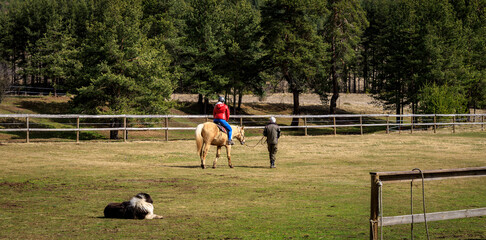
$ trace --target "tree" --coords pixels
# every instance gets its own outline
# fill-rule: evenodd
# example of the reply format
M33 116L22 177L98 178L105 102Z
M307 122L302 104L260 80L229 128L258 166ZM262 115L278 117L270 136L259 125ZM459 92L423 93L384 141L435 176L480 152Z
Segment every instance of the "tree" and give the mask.
M6 90L9 84L8 63L9 54L10 50L9 51L8 44L9 40L7 40L10 36L10 29L8 16L6 12L3 8L3 3L0 3L0 104L4 96Z
M276 70L289 85L289 89L293 95L293 114L296 115L300 114L299 105L299 95L317 79L322 79L326 72L324 66L327 59L326 49L327 47L322 38L318 33L317 21L321 15L325 10L324 6L320 6L320 1L269 0L265 4L262 8L262 28L265 34L264 43L264 48L268 52L265 58L265 62L267 69ZM295 118L291 121L293 126L298 125L299 118Z
M66 79L74 77L76 72L81 69L81 62L77 59L78 55L78 49L75 40L67 29L62 29L65 27L62 23L62 19L60 15L55 15L48 24L47 31L42 38L37 41L35 45L35 52L32 58L32 67L26 69L29 74L32 75L42 76L44 79L45 85L51 84L55 90L60 86L63 86Z
M336 105L340 90L339 87L339 80L340 78L344 80L347 75L342 73L348 65L348 68L358 55L358 51L357 51L361 36L364 30L368 25L365 13L361 6L361 2L357 0L332 0L327 3L329 4L328 8L331 12L326 23L325 35L330 45L330 49L329 49L331 57L330 62L330 77L332 85L332 94L330 105L330 113L335 115L336 109Z
M435 83L431 85L426 85L420 90L419 95L420 104L419 105L419 112L426 114L459 114L466 113L466 102L467 100L461 92L459 87L451 87L447 85L442 85L440 86Z
M418 111L418 107L423 96L419 97L419 91L427 86L439 86L447 85L452 88L462 88L470 77L468 73L468 68L466 62L466 35L453 7L448 1L434 0L405 1L375 0L366 2L367 9L371 10L373 14L368 15L375 17L371 21L373 25L367 33L367 45L371 58L367 57L369 65L373 66L372 78L376 84L373 88L373 92L378 99L384 100L387 105L393 106L398 114L403 113L403 107L409 105L414 113ZM460 90L456 92L465 95L465 91ZM444 91L448 94L452 91Z
M222 38L223 25L223 18L224 14L222 0L191 0L191 9L187 14L185 20L187 26L185 30L184 53L187 57L187 61L184 62L184 66L189 76L187 85L191 86L192 92L200 94L200 105L202 113L206 113L209 98L215 97L216 93L224 91L224 87L228 82L228 78L223 75L218 70L218 61L224 54L224 50ZM205 101L204 106L202 103L203 96Z
M261 20L259 12L254 8L248 0L240 0L235 2L227 1L223 16L224 16L225 28L223 28L222 36L224 52L218 62L220 63L218 67L222 75L226 76L228 82L224 88L227 93L233 92L233 108L235 112L240 106L242 97L245 90L257 90L261 89L262 83L259 73L261 69L259 62L263 54L261 47L262 43L260 22ZM237 94L239 99L238 108L236 105Z
M95 7L101 14L88 24L88 34L80 51L81 58L83 62L83 68L78 75L78 79L70 83L76 94L72 101L74 107L77 112L96 114L157 114L166 113L169 107L168 103L173 87L172 79L168 71L170 60L162 44L155 40L149 39L142 33L140 23L142 13L140 1L99 1ZM112 138L116 138L116 134L112 134ZM117 122L112 122L116 126Z
M144 33L148 38L153 39L162 43L170 56L171 62L169 70L174 78L179 81L178 86L173 90L179 92L188 92L191 88L184 83L188 83L188 75L182 65L185 64L188 59L184 51L183 41L185 38L185 26L184 16L189 10L189 4L184 0L166 0L162 1L156 0L144 0L142 3L143 9L142 28Z
M478 108L482 108L486 107L486 46L485 42L486 34L486 17L485 12L486 4L486 0L478 0L474 1L454 1L450 2L454 5L458 17L463 23L465 42L465 61L466 67L465 74L467 77L464 84L468 101L469 107L474 108L474 112Z

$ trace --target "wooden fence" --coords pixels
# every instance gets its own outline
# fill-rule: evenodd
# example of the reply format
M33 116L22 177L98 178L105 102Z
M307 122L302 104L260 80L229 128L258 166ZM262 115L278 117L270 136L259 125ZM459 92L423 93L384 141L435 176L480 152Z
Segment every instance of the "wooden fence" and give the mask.
M169 141L169 131L194 131L198 123L212 119L212 115L85 115L29 114L0 114L0 132L26 132L26 142L30 142L30 132L76 132L76 142L79 142L79 133L87 131L123 131L123 141L127 141L127 131L165 131L165 140ZM479 126L484 132L485 118L486 114L409 114L403 115L381 114L369 114L349 115L234 115L230 117L230 124L244 125L246 129L263 129L271 116L276 117L280 123L294 119L299 119L299 125L281 124L281 129L303 129L306 136L309 129L332 129L336 136L338 128L356 128L363 134L364 129L370 127L380 127L388 133L392 131L412 131L422 128L433 129L434 134L439 127L452 127L452 132L456 132L456 126L472 125ZM76 123L69 126L55 127L49 126L35 127L33 119L70 119ZM141 119L157 119L160 126L136 124ZM96 119L103 119L104 127L97 127L92 123ZM193 119L185 123L170 121L178 119ZM128 119L133 124L127 124ZM111 122L117 124L106 125Z
M370 217L370 239L375 240L379 239L378 232L378 226L386 226L415 223L427 221L434 221L454 219L471 217L484 216L486 215L486 207L480 208L441 212L426 213L426 218L423 214L419 214L385 217L381 216L382 211L380 202L382 198L380 189L382 188L383 183L404 182L409 182L413 180L438 180L450 178L477 177L486 177L486 167L477 167L475 168L468 168L441 170L420 171L387 172L370 172L371 178L371 197L370 208L371 212Z

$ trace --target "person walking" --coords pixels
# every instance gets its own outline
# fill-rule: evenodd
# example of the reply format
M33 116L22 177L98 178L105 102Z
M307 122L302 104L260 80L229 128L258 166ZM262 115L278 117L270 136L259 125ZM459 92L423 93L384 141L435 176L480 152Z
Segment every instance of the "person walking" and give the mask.
M224 128L225 127L228 133L228 140L227 144L230 145L234 145L233 141L232 140L232 129L228 122L230 116L230 112L228 106L224 103L225 101L224 97L220 96L213 110L213 118L214 118L213 122L217 124L221 124Z
M277 149L278 151L278 141L281 132L279 127L276 123L276 121L275 117L270 117L270 123L265 126L264 130L263 135L267 137L267 145L269 153L270 161L270 168L276 168L275 164Z

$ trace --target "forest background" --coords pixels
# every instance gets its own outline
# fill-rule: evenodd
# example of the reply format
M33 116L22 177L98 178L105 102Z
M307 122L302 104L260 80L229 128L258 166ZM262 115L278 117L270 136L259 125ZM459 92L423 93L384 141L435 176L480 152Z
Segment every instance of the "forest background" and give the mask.
M335 113L339 92L369 93L400 114L406 106L414 113L465 113L471 108L486 108L486 0L183 0L0 0L0 97L11 86L48 87L71 96L70 109L73 113L96 114L165 114L171 106L170 96L174 93L197 93L201 113L208 111L209 100L223 94L229 100L235 113L241 105L243 94L265 95L283 88L293 94L293 114L299 114L299 96L303 93L317 93L325 105L329 104L330 114Z

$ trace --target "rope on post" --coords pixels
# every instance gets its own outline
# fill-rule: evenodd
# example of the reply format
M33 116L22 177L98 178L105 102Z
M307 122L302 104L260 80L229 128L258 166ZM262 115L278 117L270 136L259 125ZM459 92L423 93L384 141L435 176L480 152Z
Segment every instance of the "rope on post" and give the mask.
M411 171L419 171L421 175L422 181L422 191L423 209L424 219L427 237L428 240L430 239L429 237L428 224L427 226L426 211L425 197L424 180L424 175L422 171L418 168L415 168ZM414 223L413 212L413 178L411 181L411 215L412 219L411 228L411 238L412 240L414 239L413 230Z
M380 226L380 239L383 240L383 207L382 188L383 184L380 180L378 183L379 193L379 208Z

